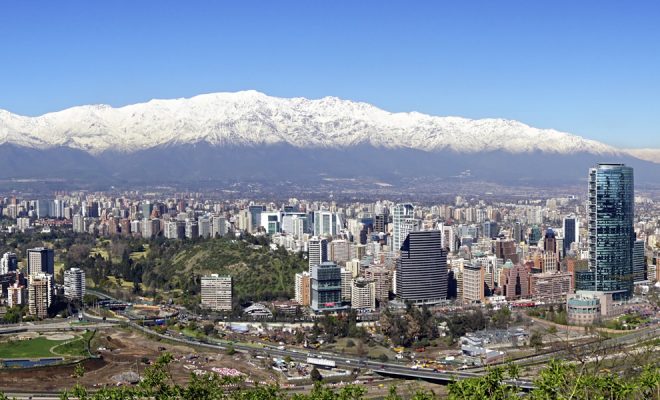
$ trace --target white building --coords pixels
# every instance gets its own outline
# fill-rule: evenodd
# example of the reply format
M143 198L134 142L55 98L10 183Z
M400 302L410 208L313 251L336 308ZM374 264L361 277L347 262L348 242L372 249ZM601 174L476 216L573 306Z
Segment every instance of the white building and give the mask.
M219 236L224 236L227 232L226 218L223 216L213 216L212 219L212 235L214 238L217 234Z
M311 274L312 267L320 264L328 260L327 240L322 238L316 237L311 237L308 242L308 261L309 271Z
M15 253L8 252L3 254L2 258L0 260L0 275L10 273L8 272L16 271L18 267L17 257Z
M351 301L351 287L353 279L353 276L351 271L342 267L340 271L341 277L341 295L342 301Z
M85 276L85 272L78 268L73 268L64 271L64 294L67 299L72 300L82 300L84 296L86 291Z
M232 280L231 276L220 276L217 274L212 274L209 276L205 276L201 278L201 307L217 311L228 311L232 310Z
M414 218L414 208L412 204L398 204L394 206L393 213L393 222L392 249L396 252L398 252L403 242L411 231L419 230L420 222Z
M375 295L376 289L375 283L368 281L363 278L358 278L353 280L351 286L351 308L363 310L375 310L376 306L376 299Z
M211 221L209 217L207 216L203 216L198 219L198 222L199 236L203 238L207 238L211 237L212 228L211 225Z

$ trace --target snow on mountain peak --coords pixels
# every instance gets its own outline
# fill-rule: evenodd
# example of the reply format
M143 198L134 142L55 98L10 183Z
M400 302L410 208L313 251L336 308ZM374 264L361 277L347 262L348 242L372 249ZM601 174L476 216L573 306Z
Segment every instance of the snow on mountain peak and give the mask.
M317 99L271 97L257 91L249 90L232 93L210 93L187 98L151 101L116 108L106 105L91 105L75 107L34 117L19 116L0 109L0 142L39 148L65 146L84 150L94 154L109 150L131 152L161 145L206 142L215 145L247 145L284 143L297 147L344 147L362 144L394 148L410 148L428 151L449 150L464 153L500 150L515 153L538 151L565 154L584 152L599 154L616 154L617 150L602 143L550 129L537 129L517 121L501 119L484 119L474 120L458 117L436 117L416 112L394 113L385 111L367 103L350 101L332 97Z

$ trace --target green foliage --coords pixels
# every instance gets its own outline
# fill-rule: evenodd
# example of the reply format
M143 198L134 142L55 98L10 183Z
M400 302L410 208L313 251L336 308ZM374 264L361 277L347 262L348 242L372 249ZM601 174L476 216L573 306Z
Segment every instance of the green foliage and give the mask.
M542 334L538 332L533 332L531 336L530 337L530 346L536 348L534 349L539 350L543 345Z
M310 373L310 379L313 381L317 381L317 382L322 380L322 376L316 367L313 367L313 368Z
M438 337L437 322L435 318L427 307L418 308L409 304L404 315L394 314L387 309L381 313L380 324L381 330L395 345L409 347L414 343L418 343L434 339Z
M8 308L6 311L5 315L3 317L3 322L10 324L18 323L23 315L24 311L23 307L19 306L13 306L15 307Z
M488 369L486 375L457 381L449 384L448 400L510 400L519 399L542 400L585 400L596 399L629 400L658 399L660 394L660 369L656 364L647 366L637 376L623 377L611 372L602 372L595 374L587 374L580 365L552 360L547 367L541 371L534 383L536 387L529 393L522 393L508 380L517 379L518 369L510 364L506 368L500 367ZM365 386L347 385L335 391L317 381L310 393L288 395L275 385L244 387L242 379L233 377L221 377L215 374L200 375L191 374L188 384L180 385L173 382L169 367L173 356L165 354L145 370L142 381L136 386L99 388L97 392L88 392L86 388L76 384L72 389L61 394L60 399L99 400L134 400L147 398L162 400L179 399L202 400L268 400L272 399L309 400L363 400L367 392ZM409 398L415 400L431 400L439 398L431 391L422 389L411 394ZM385 400L403 400L393 385ZM319 372L314 368L311 373L319 379ZM0 394L0 400L8 399ZM76 376L83 374L81 369Z
M267 246L256 246L246 241L220 237L196 242L186 241L172 241L152 242L147 258L139 261L142 273L141 279L149 288L181 293L180 303L199 294L201 276L213 273L232 276L235 297L240 302L270 300L280 298L290 298L293 294L295 273L305 270L307 265L301 255L288 253L285 249L272 250Z

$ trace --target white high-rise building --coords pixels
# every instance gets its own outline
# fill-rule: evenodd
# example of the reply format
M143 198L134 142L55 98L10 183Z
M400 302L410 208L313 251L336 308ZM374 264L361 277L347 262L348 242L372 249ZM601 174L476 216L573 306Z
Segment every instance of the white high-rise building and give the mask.
M203 238L207 238L211 237L211 221L209 217L207 216L203 216L198 219L198 222L199 236Z
M364 278L358 278L351 281L351 308L356 309L373 311L376 307L376 286L374 282L365 280Z
M315 211L314 214L314 235L322 237L336 236L342 228L342 224L341 219L336 213L329 211Z
M64 271L64 294L67 299L72 300L82 300L86 292L85 276L85 272L78 268L73 268Z
M351 271L342 267L340 271L341 277L341 295L342 301L351 301L351 287L353 279L352 271Z
M393 225L392 246L392 250L396 252L400 250L402 243L411 231L419 230L419 221L414 219L414 208L412 204L406 203L408 204L398 204L394 206L393 213Z
M8 252L3 254L2 258L0 260L0 275L10 273L8 272L16 271L18 267L18 262L17 257L15 253Z
M209 276L205 276L201 278L201 307L217 311L232 311L232 280L231 276L220 276L217 274L212 274Z
M311 237L308 242L308 262L310 275L313 267L322 263L328 260L327 240L322 238L316 237Z
M26 217L20 217L18 218L17 219L17 229L22 232L24 232L29 229L30 229L31 225L31 223L30 218Z
M79 214L75 214L74 216L73 214L73 231L77 233L81 233L86 232L86 227L85 218L83 215Z
M213 216L212 219L212 235L214 238L217 234L219 236L223 236L227 233L226 218L223 216Z
M179 227L179 221L174 220L170 220L165 223L164 232L164 237L168 239L180 239L178 225Z

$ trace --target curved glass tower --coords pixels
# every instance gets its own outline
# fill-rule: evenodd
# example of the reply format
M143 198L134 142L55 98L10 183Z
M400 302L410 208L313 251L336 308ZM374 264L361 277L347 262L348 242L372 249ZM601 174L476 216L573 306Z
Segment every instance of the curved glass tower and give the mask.
M581 273L576 277L577 290L592 290L612 293L615 300L623 300L631 297L633 289L633 249L635 237L633 226L634 210L634 190L633 169L622 164L599 164L589 170L588 216L589 270Z

